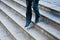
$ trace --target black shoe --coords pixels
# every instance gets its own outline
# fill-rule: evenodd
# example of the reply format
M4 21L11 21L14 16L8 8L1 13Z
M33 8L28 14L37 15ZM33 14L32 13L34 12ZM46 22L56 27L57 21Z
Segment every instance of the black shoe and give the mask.
M33 24L31 23L30 22L29 26L28 26L24 28L29 29L33 27Z
M31 22L27 22L25 26L26 27L28 27Z

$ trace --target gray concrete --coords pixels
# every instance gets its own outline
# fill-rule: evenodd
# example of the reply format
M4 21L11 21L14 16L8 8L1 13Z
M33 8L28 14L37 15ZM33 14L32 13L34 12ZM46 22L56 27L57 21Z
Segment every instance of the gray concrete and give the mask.
M12 39L6 29L3 25L4 24L0 23L0 40L15 40L13 39ZM1 17L1 16L0 15L0 17Z
M20 14L24 15L26 17L25 14L24 14L25 12L24 11L22 12L23 9L22 8L18 8L16 7L16 5L14 5L14 8L13 5L11 3L9 3L10 1L8 3L10 4L7 4L7 1L6 3L9 7L13 8L14 10L18 11ZM56 36L58 39L59 35L58 34L60 33L58 31L56 31L57 35L53 33L51 30L53 30L54 32L55 28L52 29L51 27L53 26L49 26L51 28L50 31L52 33L52 35ZM43 26L44 29L48 31L49 30L44 28L46 26ZM16 10L19 9L19 10ZM21 13L20 10L21 10ZM47 27L48 27L46 24ZM13 3L13 2L12 3ZM17 8L17 9L16 8ZM34 21L34 20L33 20ZM42 25L41 26L42 26ZM54 30L53 29L54 29Z
M57 40L55 38L60 39L60 30L56 29L55 27L50 24L47 24L47 22L41 21L39 21L41 22L35 25L33 25L33 28L29 29L31 30L28 30L24 28L25 24L25 20L26 14L25 16L26 10L25 12L26 8L26 6L23 2L23 6L22 4L21 6L22 2L21 0L21 4L11 1L8 1L4 0L6 1L2 0L1 6L0 7L1 9L4 13L1 14L0 17L1 15L0 20L4 25L7 29L9 32L10 30L10 32L16 39L17 40L30 40L28 39L33 40ZM59 17L56 16L51 14L48 12L41 10L39 11L41 11L41 15L43 15L49 19L54 21L60 24L59 19L60 21ZM33 17L32 22L34 22L34 16L33 15L32 19ZM56 17L56 21L55 19ZM50 16L51 16L51 17L50 18ZM48 19L48 21L49 21L49 20ZM19 26L18 27L18 25L19 25ZM30 26L31 26L31 25L30 24ZM38 26L37 27L37 25L38 25ZM31 31L32 31L32 32L31 33ZM27 37L27 35L28 35L28 36ZM54 36L54 39L53 37Z
M5 4L5 6L0 8L12 19L20 26L26 31L34 38L37 40L51 40L49 39L53 40L55 40L51 38L44 34L40 31L34 27L35 28L30 28L32 29L28 30L24 28L25 22L21 17L22 16L19 16L17 12L14 11L7 6ZM15 15L15 13L16 13L16 14ZM2 21L2 20L1 19L1 21ZM20 22L19 23L19 21L20 21ZM32 32L31 33L31 31L32 31Z
M39 1L44 1L55 5L60 6L60 0L41 0Z

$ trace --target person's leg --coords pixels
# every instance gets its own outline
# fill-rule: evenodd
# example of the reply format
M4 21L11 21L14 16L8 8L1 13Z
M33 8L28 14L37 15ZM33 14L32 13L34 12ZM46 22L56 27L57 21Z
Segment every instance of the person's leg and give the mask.
M38 6L39 0L33 0L33 9L35 13L35 22L36 24L39 20L40 15Z
M32 11L31 7L32 5L32 1L26 0L26 6L27 4L26 13L26 23L25 27L29 26L29 25L31 22L32 15Z

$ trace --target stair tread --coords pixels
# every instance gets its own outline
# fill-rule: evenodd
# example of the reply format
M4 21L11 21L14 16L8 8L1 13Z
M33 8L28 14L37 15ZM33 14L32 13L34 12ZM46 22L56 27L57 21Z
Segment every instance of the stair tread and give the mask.
M39 12L40 10L40 14L48 18L49 19L50 19L59 24L60 24L60 17L53 15L52 11L51 13L40 9ZM21 5L26 7L26 5L22 0L21 2L18 0L13 0L16 2L20 4Z
M42 1L39 1L39 4L49 8L54 10L60 12L60 7L56 5L46 2ZM48 5L48 6L47 7L47 5Z
M37 40L50 40L52 38L50 38L41 32L36 29L37 28L32 28L28 30L24 28L25 23L26 22L21 19L23 18L21 18L17 15L13 13L17 13L16 12L12 12L7 6L3 6L2 8L1 6L1 10L2 10L11 18L19 25L26 31L33 37ZM19 23L19 21L20 21L20 22ZM31 31L32 31L32 32L31 33Z
M24 3L27 3L22 1L22 0L12 0L20 4L25 6L26 8L26 4Z
M50 25L42 26L40 25L41 24L41 21L40 24L36 24L38 25L45 30L47 31L59 39L60 39L60 31L59 31L51 26ZM9 3L10 1L9 2L7 1L3 3L5 3L12 8L19 12L20 14L24 15L26 17L26 15L24 14L25 13L25 11L22 12L22 9L21 8L20 9L14 5L13 4ZM49 29L46 28L49 28ZM56 34L55 34L56 31ZM43 22L43 23L45 23ZM51 29L49 30L49 29ZM51 30L53 30L51 31ZM34 20L33 20L34 21ZM47 27L46 26L47 26ZM49 27L48 26L49 26ZM52 32L53 31L53 32Z
M57 16L52 14L52 13L45 11L41 10L39 11L42 11L41 14L49 19L50 19L55 22L59 24L60 24L60 17Z
M8 30L9 32L10 30L10 32L16 39L17 40L29 40L29 38L23 33L21 29L18 28L20 27L13 22L7 17L6 16L5 14L4 16L2 12L0 16L1 20L1 21Z
M7 31L4 27L2 23L0 23L0 40L13 40L6 31ZM0 13L1 13L1 12L0 11ZM3 35L2 36L2 34L3 34Z

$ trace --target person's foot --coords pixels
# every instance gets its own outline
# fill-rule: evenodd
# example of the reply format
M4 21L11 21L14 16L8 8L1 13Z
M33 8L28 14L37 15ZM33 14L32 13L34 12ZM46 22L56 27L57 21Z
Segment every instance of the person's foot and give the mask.
M28 25L32 22L26 22L26 23L25 27L30 26Z
M29 29L31 28L30 25L24 28Z
M33 25L31 22L27 27L24 28L29 29L33 26Z

